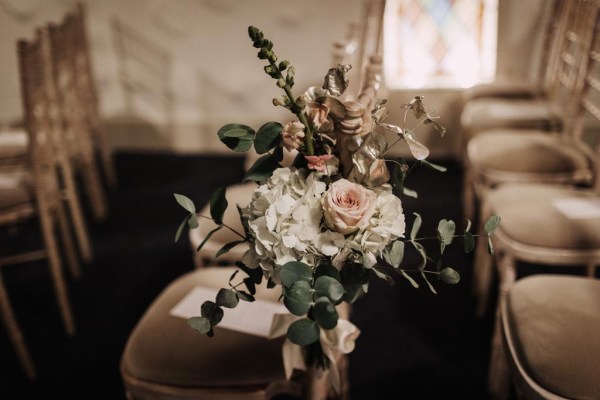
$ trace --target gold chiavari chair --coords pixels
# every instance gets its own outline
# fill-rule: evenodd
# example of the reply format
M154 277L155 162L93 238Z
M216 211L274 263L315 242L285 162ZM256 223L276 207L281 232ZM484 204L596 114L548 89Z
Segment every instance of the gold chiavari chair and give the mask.
M568 3L569 7L563 15L566 26L563 34L564 40L557 69L555 95L561 101L555 106L562 106L562 131L550 135L546 130L507 128L491 129L469 140L465 162L464 190L463 203L466 217L472 219L476 217L476 203L482 199L489 188L508 182L543 182L576 185L591 185L593 178L593 152L574 135L573 115L581 100L582 88L582 79L589 64L587 59L595 30L594 21L590 19L590 15L595 13L595 0L577 0Z
M506 184L489 191L484 200L481 216L482 220L493 214L501 216L502 221L495 233L496 254L495 259L499 281L499 289L496 314L497 318L492 343L492 353L490 365L490 388L493 393L504 394L506 387L506 362L501 347L499 309L507 292L518 277L518 265L523 262L552 267L562 267L576 273L576 267L583 268L589 277L595 277L597 267L600 263L600 224L597 215L578 217L570 215L573 205L565 211L564 202L575 202L575 208L596 204L600 199L600 174L596 174L594 188L575 188L564 185L539 184ZM594 25L593 43L585 61L589 64L583 77L582 99L575 118L574 131L576 136L583 136L585 126L590 126L592 136L598 137L597 125L600 120L600 66L598 30L600 26L600 15L598 3L594 1L593 8L587 10L588 22ZM485 247L478 243L475 266L480 297L485 300L488 295L492 270L491 262L486 262ZM593 161L597 164L599 159L597 153Z
M535 275L518 281L509 291L502 305L502 328L504 349L509 360L512 379L520 399L535 400L600 399L600 382L597 378L599 373L600 343L600 336L595 334L600 324L600 281L568 276L544 275Z
M36 37L32 42L22 41L18 43L19 66L21 81L25 128L29 136L29 161L31 168L30 180L16 180L10 186L5 183L0 190L0 228L12 228L37 216L44 245L42 249L16 254L3 254L0 258L0 268L44 259L48 260L61 315L66 332L70 335L75 334L75 326L62 269L59 244L54 232L58 228L71 270L77 274L79 268L75 254L75 249L62 199L57 168L59 163L56 150L57 145L61 145L60 128L60 111L55 101L54 77L52 69L50 36L47 29L36 31ZM17 350L20 361L28 376L34 377L35 373L31 359L26 349L3 284L0 288L0 311L9 333L9 337Z

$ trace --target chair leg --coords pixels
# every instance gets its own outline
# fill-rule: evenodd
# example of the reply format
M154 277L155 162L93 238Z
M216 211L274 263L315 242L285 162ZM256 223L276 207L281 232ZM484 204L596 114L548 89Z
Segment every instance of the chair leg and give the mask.
M79 279L81 275L81 270L78 259L76 250L65 211L62 204L57 204L57 219L61 236L61 241L63 245L67 259L67 262L72 278Z
M596 274L596 265L595 263L591 263L586 266L586 275L591 278L595 278Z
M108 211L105 193L104 192L98 171L93 161L86 161L82 167L83 178L85 187L91 206L94 218L99 221L104 219L106 216Z
M16 351L20 363L28 378L31 380L35 379L36 373L32 359L26 346L23 335L18 325L11 306L1 274L0 275L0 315L7 330L8 336Z
M79 196L77 190L72 169L69 162L67 160L61 167L62 180L63 180L65 187L65 193L69 208L70 213L77 239L78 246L83 260L87 263L91 262L93 258L93 253L88 229L85 220Z
M512 286L516 278L516 267L514 259L509 254L502 254L498 260L498 269L500 281L498 299L496 310L495 321L491 346L491 352L488 382L488 389L493 400L507 400L510 390L510 373L506 356L502 341L501 329L501 306L509 290Z
M53 230L53 222L48 210L47 205L41 204L39 212L43 238L48 254L48 259L54 286L58 300L59 308L65 329L69 336L75 335L75 327L70 304L67 292L65 279L63 274L57 242Z
M490 293L493 279L494 260L491 256L487 254L487 245L486 236L478 237L475 251L473 269L474 267L473 284L473 289L476 304L475 309L476 316L483 317L489 304ZM484 203L481 208L479 233L483 233L483 222L480 222L486 220L490 213L488 204Z

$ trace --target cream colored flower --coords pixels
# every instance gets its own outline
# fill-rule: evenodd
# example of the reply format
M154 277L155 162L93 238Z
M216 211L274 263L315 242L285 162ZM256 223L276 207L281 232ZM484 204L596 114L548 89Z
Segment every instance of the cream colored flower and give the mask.
M304 126L301 122L297 121L292 121L285 125L281 134L283 139L284 147L289 151L297 150L301 145L305 135L304 130Z
M345 179L340 179L332 184L322 199L322 203L326 225L332 229L345 235L356 231L365 228L368 224L375 211L377 197L375 192L360 185L349 181Z
M311 102L306 105L306 113L309 119L314 125L318 129L324 124L328 121L329 107L326 105L315 102Z

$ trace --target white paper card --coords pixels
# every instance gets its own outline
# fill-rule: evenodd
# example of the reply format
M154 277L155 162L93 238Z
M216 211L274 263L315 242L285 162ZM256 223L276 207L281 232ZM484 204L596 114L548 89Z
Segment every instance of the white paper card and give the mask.
M289 313L283 304L265 301L257 298L253 303L241 301L235 309L225 308L224 317L218 326L224 328L253 335L267 338L270 330L274 314ZM208 300L214 301L218 290L200 286L196 286L170 311L170 315L186 319L200 315L200 308L203 302Z
M587 199L575 198L562 198L553 200L553 205L557 210L570 219L583 219L600 218L600 198L591 198Z

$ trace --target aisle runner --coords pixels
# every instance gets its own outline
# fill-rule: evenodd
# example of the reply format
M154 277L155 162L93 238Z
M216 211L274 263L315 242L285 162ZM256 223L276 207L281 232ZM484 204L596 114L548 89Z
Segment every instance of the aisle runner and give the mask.
M228 329L262 337L268 337L274 314L289 313L282 303L275 303L263 300L257 298L253 303L240 301L237 307L233 309L224 308L224 316L218 327ZM170 315L186 319L200 315L200 308L203 302L208 300L214 301L218 290L211 288L196 286L170 311Z

